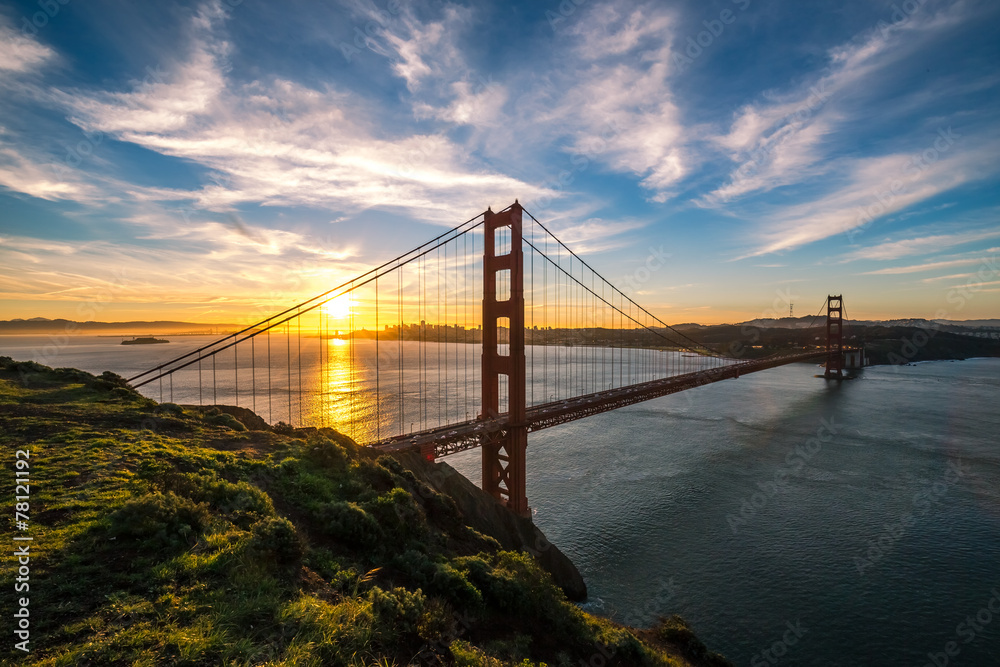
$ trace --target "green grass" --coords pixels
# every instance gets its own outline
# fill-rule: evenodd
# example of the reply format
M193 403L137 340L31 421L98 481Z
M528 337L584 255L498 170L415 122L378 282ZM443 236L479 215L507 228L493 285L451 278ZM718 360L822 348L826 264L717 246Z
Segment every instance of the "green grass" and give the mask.
M452 498L436 493L397 460L360 447L334 429L251 431L229 416L144 399L112 373L97 377L72 369L51 369L0 357L0 442L11 479L16 449L31 449L30 531L32 548L30 593L31 653L3 647L4 662L32 665L385 665L432 664L479 665L577 665L601 656L608 665L720 664L683 625L639 633L587 614L568 602L546 573L525 553L502 551L496 541L467 527ZM17 564L7 549L2 572L5 590L11 591ZM13 484L4 483L3 507L13 509Z

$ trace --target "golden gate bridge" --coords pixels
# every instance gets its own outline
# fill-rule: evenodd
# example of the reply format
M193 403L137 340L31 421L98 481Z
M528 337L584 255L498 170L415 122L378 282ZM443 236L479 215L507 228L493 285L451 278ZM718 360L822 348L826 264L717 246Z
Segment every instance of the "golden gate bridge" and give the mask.
M731 358L675 329L614 286L517 202L500 212L488 210L409 251L323 293L128 379L135 388L159 386L160 400L177 400L204 405L235 405L298 426L332 427L371 447L388 452L419 450L428 460L476 447L482 448L482 488L520 515L530 515L525 486L527 434L618 408L757 371L826 356L826 378L842 378L842 297L828 297L826 348L749 360Z

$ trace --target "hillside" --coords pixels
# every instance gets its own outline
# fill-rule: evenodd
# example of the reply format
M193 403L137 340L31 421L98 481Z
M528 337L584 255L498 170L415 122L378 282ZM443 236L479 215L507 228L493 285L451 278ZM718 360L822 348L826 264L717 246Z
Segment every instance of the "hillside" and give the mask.
M844 344L848 346L864 346L870 362L874 364L898 364L918 361L964 359L974 357L1000 357L1000 338L987 338L941 330L907 326L866 326L851 324L845 328ZM804 329L755 327L747 325L717 325L702 327L691 334L700 341L726 354L739 358L757 358L779 353L826 346L825 322L823 326Z
M113 373L100 376L0 358L0 438L12 480L17 459L31 486L26 502L27 528L14 536L30 536L28 562L3 559L4 581L20 580L28 616L21 623L30 654L5 645L4 662L28 665L524 665L727 665L726 660L708 652L680 618L663 619L651 630L632 630L580 611L542 566L555 571L565 589L574 591L573 567L559 560L558 550L543 548L539 558L503 547L525 531L540 545L545 537L522 524L511 524L507 511L444 465L375 455L333 430L267 429L253 414L158 404L137 394ZM14 510L13 484L4 484L4 506ZM8 638L16 621L10 611L4 614ZM485 535L472 526L491 526L499 535Z
M87 321L83 322L61 319L31 318L31 319L0 320L0 335L33 335L56 334L91 335L126 335L195 333L202 334L234 331L244 327L234 324L209 324L174 321L142 321L108 322Z

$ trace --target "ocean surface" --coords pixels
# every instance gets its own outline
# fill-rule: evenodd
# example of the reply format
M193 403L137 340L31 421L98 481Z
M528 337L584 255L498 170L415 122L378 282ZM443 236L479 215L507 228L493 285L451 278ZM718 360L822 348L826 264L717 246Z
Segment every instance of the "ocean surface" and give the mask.
M841 384L820 379L816 365L796 364L694 389L533 434L529 438L527 491L537 526L576 563L589 586L588 610L637 626L649 626L658 615L682 614L708 646L740 665L951 665L1000 666L1000 359L973 359L960 362L931 362L903 367L871 367ZM89 337L53 342L45 338L0 337L0 355L99 372L107 369L126 376L205 341L177 339L182 346L118 346L119 339ZM444 459L478 484L479 451L473 450ZM432 402L440 399L429 384L423 398ZM174 391L191 397L193 388L175 386Z

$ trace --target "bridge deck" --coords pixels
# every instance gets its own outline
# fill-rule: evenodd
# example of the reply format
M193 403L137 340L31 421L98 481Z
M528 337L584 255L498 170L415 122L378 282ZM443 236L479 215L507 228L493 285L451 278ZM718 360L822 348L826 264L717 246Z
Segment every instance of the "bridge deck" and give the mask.
M826 356L826 351L814 351L735 363L729 366L693 372L653 381L594 393L538 405L527 409L526 422L529 433L633 404L719 381L788 364ZM494 418L470 420L396 437L371 444L373 448L388 452L417 450L435 458L481 446L486 441L504 436L510 423L505 413Z

